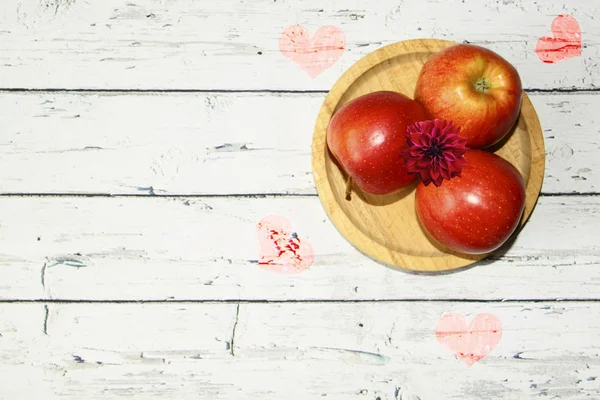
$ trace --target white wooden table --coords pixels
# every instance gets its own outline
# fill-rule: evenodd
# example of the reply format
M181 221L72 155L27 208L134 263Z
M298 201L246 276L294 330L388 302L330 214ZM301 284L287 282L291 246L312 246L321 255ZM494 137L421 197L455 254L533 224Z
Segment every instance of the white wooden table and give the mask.
M0 399L365 399L374 400L503 399L600 399L600 156L600 8L594 0L517 0L385 0L374 2L351 0L4 0L0 1ZM346 69L369 52L396 41L429 37L481 44L502 54L516 66L545 130L546 170L542 193L531 219L514 244L473 268L445 275L408 274L381 265L360 254L337 232L322 209L312 178L310 148L315 118L329 88ZM470 367L436 340L436 325L444 313L463 314L468 322L480 314L493 314L502 322L502 338L488 355ZM295 233L314 248L315 262L303 273L285 274L261 268L256 225L271 214L289 220ZM279 37L286 28L299 23L313 34L323 25L336 26L345 33L346 47L340 59L314 78L279 52ZM582 54L554 64L543 63L533 50L539 38L550 35L552 20L561 13L576 18L582 30Z

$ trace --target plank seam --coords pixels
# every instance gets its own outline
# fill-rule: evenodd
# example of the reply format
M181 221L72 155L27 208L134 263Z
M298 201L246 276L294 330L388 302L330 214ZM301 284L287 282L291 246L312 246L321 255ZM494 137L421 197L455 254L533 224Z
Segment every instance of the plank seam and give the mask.
M326 304L330 303L334 304L351 303L505 303L509 304L530 303L544 303L548 302L557 303L600 303L600 298L550 298L546 299L542 298L484 299L459 299L455 298L443 299L438 299L401 298L397 299L358 299L354 300L344 299L310 299L298 300L294 299L284 300L252 300L234 299L220 300L216 299L194 300L90 300L68 299L11 299L0 300L0 304L115 304L225 304Z
M65 197L69 198L86 197L96 197L117 198L121 197L158 198L243 198L267 198L296 197L318 197L318 194L314 193L303 194L301 193L258 193L236 194L162 194L151 193L137 194L132 193L128 194L92 193L59 193L0 193L0 198L5 197ZM539 197L591 197L600 196L600 192L563 192L547 193L541 192Z
M233 94L328 94L330 90L322 90L318 89L308 90L278 89L175 89L133 89L115 88L111 89L95 88L81 88L77 89L57 88L0 88L0 93L88 93L92 94L97 93L127 94L136 93L144 94L185 93L193 93L202 94L202 93ZM569 94L592 93L600 93L600 88L582 88L572 87L570 88L528 88L522 89L529 94Z
M92 94L97 93L109 93L120 94L141 93L145 94L182 93L221 93L226 94L230 93L249 94L327 94L330 90L297 90L275 89L126 89L122 88L106 89L99 88L95 89L89 88L74 89L58 88L0 88L0 93L88 93Z

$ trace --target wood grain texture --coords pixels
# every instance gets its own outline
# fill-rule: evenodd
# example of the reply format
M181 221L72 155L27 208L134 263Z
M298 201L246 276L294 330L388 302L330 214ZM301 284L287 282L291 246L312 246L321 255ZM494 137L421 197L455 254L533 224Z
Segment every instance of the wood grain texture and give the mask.
M595 19L600 15L597 5L588 1L577 2L520 0L509 1L473 0L442 2L435 0L408 0L367 4L356 0L332 0L325 4L319 0L287 1L258 0L252 1L235 0L211 1L140 0L125 2L118 0L95 1L69 0L4 0L0 6L0 88L191 89L253 89L328 90L344 70L366 54L380 47L402 40L430 37L485 45L505 56L519 69L526 88L595 88L600 77L597 61L600 57L600 33ZM313 34L321 25L338 25L345 33L347 45L342 58L331 68L313 79L281 54L278 45L279 36L289 25L302 24ZM573 14L581 26L584 45L582 56L554 65L544 64L534 53L537 39L550 34L550 25L557 14Z
M315 121L326 94L216 93L137 94L77 93L4 93L0 97L0 125L2 129L0 140L0 193L94 193L117 194L255 194L270 193L316 194L312 172L310 150ZM596 111L600 106L600 96L593 94L549 94L530 93L530 98L538 114L544 133L547 163L542 192L547 193L579 193L600 192L600 161L596 155L600 150L600 121Z
M0 341L2 348L0 370L4 378L0 391L0 398L23 399L25 394L50 400L67 399L141 399L145 398L186 399L322 399L420 400L455 399L525 399L541 397L568 399L597 398L600 394L600 366L595 339L600 332L600 308L597 303L474 303L436 302L382 303L245 304L0 304ZM479 313L492 313L502 321L502 339L489 355L469 368L435 340L435 325L445 312L464 314L468 322Z
M315 183L320 199L327 214L341 234L362 252L379 261L398 268L420 271L445 271L461 268L483 259L490 254L462 254L434 244L420 225L415 210L415 186L413 185L385 196L369 195L353 184L351 199L346 199L347 172L336 162L327 145L327 132L331 119L342 107L358 97L377 91L393 91L412 98L421 68L428 58L440 51L456 44L452 42L428 39L399 42L380 49L369 54L347 70L331 89L321 108L316 123L312 145L312 164ZM521 229L531 215L541 189L545 166L543 133L538 117L527 95L523 92L523 99L519 117L514 127L501 144L495 146L494 152L512 164L519 172L525 183L525 204L522 218L517 230Z
M0 88L0 127L0 399L121 399L336 399L399 400L560 398L574 400L600 397L597 336L600 196L598 111L599 7L590 1L476 0L319 1L315 0L181 0L0 0ZM383 267L361 254L341 237L327 218L316 196L310 165L310 146L315 119L327 91L349 66L371 51L397 41L428 37L481 44L507 57L520 71L529 94L544 128L547 164L543 196L518 241L474 268L443 276L408 274ZM502 319L504 338L489 356L469 369L435 341L433 329L442 312L466 313L467 318L489 311ZM256 223L271 213L287 217L300 238L313 244L316 263L299 275L282 275L259 268ZM342 28L348 46L338 63L313 79L279 52L279 33L292 24L304 24L312 33L327 23ZM554 65L543 64L533 52L538 38L550 34L550 23L561 12L578 19L583 33L583 55ZM137 197L54 196L61 193L141 195ZM204 197L159 197L152 194L208 195ZM52 88L58 91L26 91Z
M502 300L507 299L594 299L598 297L598 271L600 252L597 228L600 224L600 198L593 196L541 197L530 220L515 242L473 268L446 275L413 275L384 267L360 253L343 238L328 219L317 197L237 198L186 198L17 197L0 198L0 273L3 277L0 287L0 300L20 299L93 300L291 300L470 299ZM260 256L256 226L264 217L273 214L280 215L289 220L299 239L311 243L315 253L314 265L297 275L284 275L262 269L257 263Z

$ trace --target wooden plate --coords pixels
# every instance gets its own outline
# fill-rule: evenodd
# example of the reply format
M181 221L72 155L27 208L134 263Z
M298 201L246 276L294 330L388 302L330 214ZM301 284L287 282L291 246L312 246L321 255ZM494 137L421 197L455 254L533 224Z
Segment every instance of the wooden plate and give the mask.
M326 131L332 115L342 106L356 97L379 90L391 90L400 92L412 98L418 75L423 64L432 54L457 43L449 41L430 39L420 39L398 42L379 49L361 59L342 75L330 91L321 108L316 122L312 146L312 167L317 191L323 206L332 221L341 234L360 251L379 262L393 266L416 271L442 271L464 267L484 258L490 254L472 256L457 253L445 248L437 247L427 236L419 224L414 207L414 185L407 190L386 196L374 196L361 192L356 186L352 187L351 200L345 200L345 175L329 152L326 143ZM545 166L543 133L535 109L524 92L520 117L507 138L491 150L509 161L518 168L527 183L526 192L526 206L518 232L522 228L533 210L541 189Z

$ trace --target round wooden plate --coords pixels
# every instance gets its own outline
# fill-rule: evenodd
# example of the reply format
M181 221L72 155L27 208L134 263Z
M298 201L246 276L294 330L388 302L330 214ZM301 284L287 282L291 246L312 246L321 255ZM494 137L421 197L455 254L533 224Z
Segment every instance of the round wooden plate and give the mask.
M442 271L464 267L489 255L464 255L438 245L428 238L417 219L414 206L414 185L404 191L385 196L375 196L364 193L353 185L350 201L345 198L345 174L331 155L326 144L326 133L330 119L339 108L356 97L379 90L391 90L399 92L412 98L418 75L423 64L432 54L457 43L435 39L418 39L395 43L379 49L361 59L345 72L331 89L320 110L316 123L312 145L312 168L318 194L324 208L332 221L341 234L360 251L379 262L393 266L416 271ZM526 206L518 232L530 216L541 190L545 163L543 133L535 110L528 96L524 92L520 117L507 138L490 150L506 159L516 166L526 181Z

